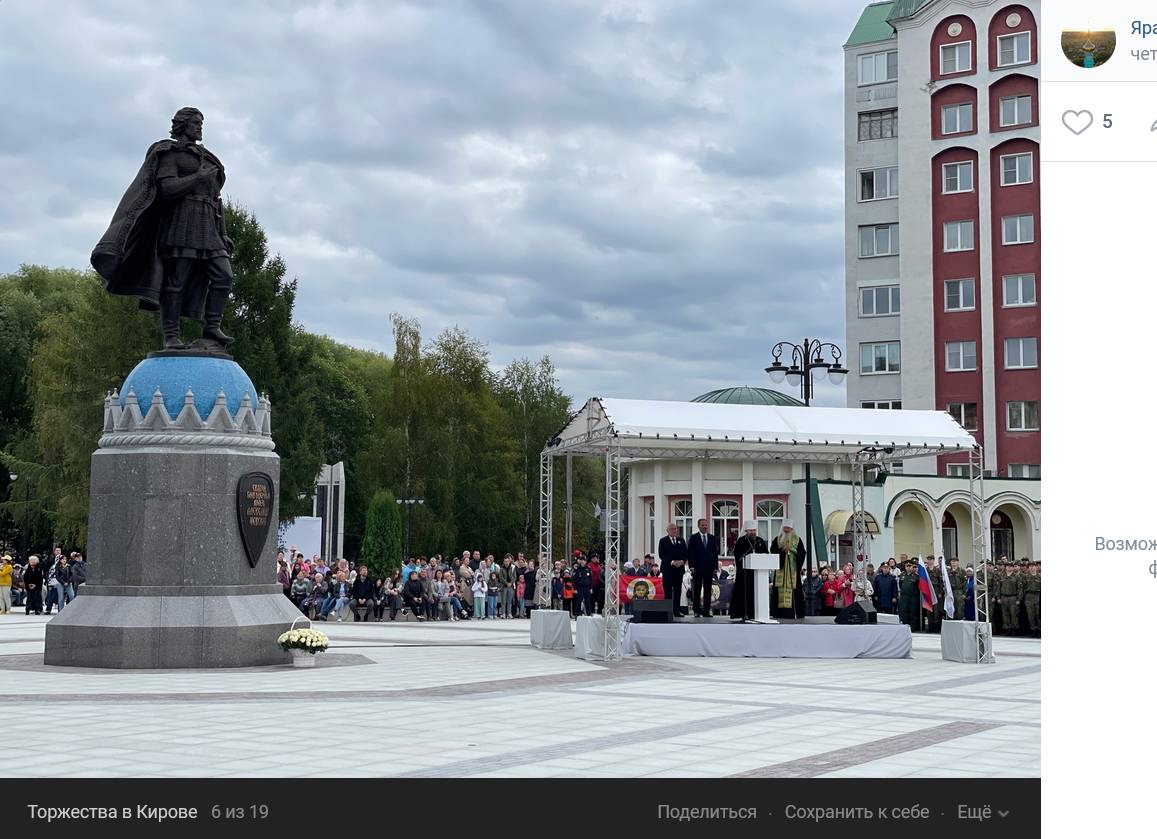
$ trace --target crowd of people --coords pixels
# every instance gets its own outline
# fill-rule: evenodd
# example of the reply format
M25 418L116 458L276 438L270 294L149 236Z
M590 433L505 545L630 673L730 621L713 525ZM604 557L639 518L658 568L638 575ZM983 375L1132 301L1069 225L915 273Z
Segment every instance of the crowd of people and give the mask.
M278 551L278 579L287 597L308 617L318 621L378 621L403 619L456 621L465 620L526 619L552 581L545 573L540 574L535 559L527 560L523 554L507 554L498 562L492 554L464 551L460 557L447 560L442 555L410 557L401 568L384 575L371 575L367 566L354 567L346 559L338 559L331 567L317 555L309 560L292 545L287 553Z
M52 555L42 562L38 555L29 555L24 563L14 561L12 556L6 553L0 557L0 614L6 614L23 605L26 614L51 614L54 605L60 611L75 598L78 588L86 584L87 574L84 556L78 552L73 552L66 556L58 545L53 550Z
M598 553L575 550L569 564L558 560L547 570L521 553L504 555L500 561L479 551L465 551L457 558L414 556L386 575L371 575L365 564L357 568L342 558L330 566L316 554L309 560L293 546L277 553L277 579L286 595L304 615L314 620L392 621L398 618L435 621L527 619L540 602L577 616L601 613L606 599L605 572ZM986 616L977 606L984 588L971 565L961 567L957 558L927 557L923 561L936 602L932 607L920 591L919 559L902 554L876 566L867 564L865 577L858 579L852 563L802 571L791 617L833 616L857 601L870 601L878 612L896 615L914 631L939 633L943 620L984 620ZM58 545L46 560L31 554L23 564L7 553L0 557L0 615L23 606L26 614L47 615L68 605L87 578L85 557L77 551L66 555ZM1040 637L1041 581L1039 562L1002 557L987 566L988 613L995 633ZM672 578L649 553L641 560L627 560L622 567L623 576L663 578L666 598L678 597L677 607L682 615L693 605L691 568ZM723 564L712 582L724 583L735 570ZM946 581L953 607L951 616L946 611ZM713 609L704 602L701 612L710 617Z
M901 554L899 559L891 557L877 568L868 562L863 583L857 581L852 562L848 562L838 571L828 568L814 569L802 587L808 614L833 615L856 601L869 600L878 612L896 615L914 631L938 633L944 620L985 620L985 615L977 605L987 584L989 617L997 634L1040 636L1041 592L1040 564L1024 558L1017 562L1003 555L996 563L987 563L985 584L978 578L972 565L961 567L957 558L929 557L923 559L930 587L935 594L935 604L921 595L919 569L920 559ZM951 592L952 615L947 612L947 592Z

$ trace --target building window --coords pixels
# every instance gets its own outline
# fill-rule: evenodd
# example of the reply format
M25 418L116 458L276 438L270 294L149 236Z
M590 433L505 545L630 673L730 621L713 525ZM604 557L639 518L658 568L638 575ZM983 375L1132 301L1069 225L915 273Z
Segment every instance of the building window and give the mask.
M946 342L946 372L976 371L976 341L963 341L961 342Z
M900 314L900 288L898 284L891 286L882 286L865 288L861 289L861 316L866 317L892 316Z
M1021 153L1010 155L1001 156L1001 186L1005 186L1027 184L1033 182L1033 153Z
M1040 479L1040 464L1009 464L1007 468L1008 477L1013 478L1019 478Z
M739 532L739 504L733 500L726 499L714 501L711 506L711 532L715 535L722 554L729 556L733 555L733 548Z
M681 536L685 540L689 539L694 531L693 524L693 509L691 499L678 499L673 502L672 509L672 521L677 527Z
M1002 245L1015 245L1031 243L1034 241L1034 217L1030 214L1007 216L1002 218Z
M1011 401L1006 403L1007 415L1007 431L1039 431L1039 403L1035 401Z
M974 249L974 223L971 219L962 221L948 222L944 223L944 252L955 252L970 251Z
M1035 279L1035 274L1018 274L1003 276L1003 303L1004 307L1036 306Z
M1038 349L1036 337L1024 337L1022 338L1010 338L1005 340L1005 369L1030 369L1038 367Z
M951 477L968 478L968 464L946 464L946 475Z
M877 111L859 113L858 139L862 141L893 138L897 137L898 109L889 109Z
M944 194L968 192L973 191L973 161L963 161L965 162L947 163L943 165L943 183L942 190Z
M973 103L960 103L942 106L942 133L946 135L950 134L967 133L973 131Z
M975 285L973 279L960 279L945 281L945 311L963 311L975 309Z
M900 410L902 407L902 402L899 400L880 400L875 401L865 401L861 402L861 408L866 409L891 410Z
M898 224L886 224L859 227L860 243L860 257L864 258L897 255L899 251L899 243Z
M977 403L948 403L947 407L947 411L966 431L974 431L978 430L978 407Z
M941 45L940 50L940 71L942 75L946 75L971 71L972 64L971 41L958 43Z
M858 85L863 86L898 80L898 50L888 50L859 56L859 78Z
M860 194L859 201L863 202L898 197L898 167L885 167L860 171Z
M758 535L770 543L779 533L784 519L785 507L783 501L772 499L767 499L756 502L756 518Z
M645 502L644 513L644 532L645 552L654 554L656 550L655 535L655 503L654 499L650 499Z
M1021 32L998 37L998 67L1005 67L1031 63L1031 37L1029 32Z
M1020 95L1018 96L1004 97L1000 98L1000 127L1009 127L1019 125L1032 124L1032 95Z
M861 344L861 374L866 375L900 373L900 342L886 342Z

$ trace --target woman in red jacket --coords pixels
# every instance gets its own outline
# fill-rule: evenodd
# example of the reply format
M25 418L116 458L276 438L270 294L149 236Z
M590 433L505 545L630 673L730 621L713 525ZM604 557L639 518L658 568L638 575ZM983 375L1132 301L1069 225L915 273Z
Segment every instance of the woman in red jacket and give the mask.
M853 564L849 562L844 565L842 573L837 579L837 591L834 600L834 607L838 611L852 604L855 599L854 583L855 579L854 575Z
M823 598L823 615L836 615L835 599L838 589L835 576L832 574L831 569L825 566L821 569L822 585L821 590Z

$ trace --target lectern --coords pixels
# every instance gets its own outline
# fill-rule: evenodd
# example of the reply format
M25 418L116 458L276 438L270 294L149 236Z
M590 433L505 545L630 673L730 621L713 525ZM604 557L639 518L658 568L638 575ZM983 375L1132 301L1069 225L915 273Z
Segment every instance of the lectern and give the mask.
M753 553L743 557L743 567L747 570L754 571L754 583L755 587L754 596L755 621L762 623L767 623L771 622L770 610L769 571L778 570L780 566L780 558L778 554L759 554Z

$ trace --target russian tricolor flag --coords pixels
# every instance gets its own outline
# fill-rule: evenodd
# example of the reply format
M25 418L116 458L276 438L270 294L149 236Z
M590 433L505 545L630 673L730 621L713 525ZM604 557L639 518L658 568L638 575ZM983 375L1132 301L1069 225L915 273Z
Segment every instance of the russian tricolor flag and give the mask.
M923 610L932 611L937 602L936 594L932 586L929 575L926 568L923 557L918 557L918 564L919 587L921 596L921 603Z

